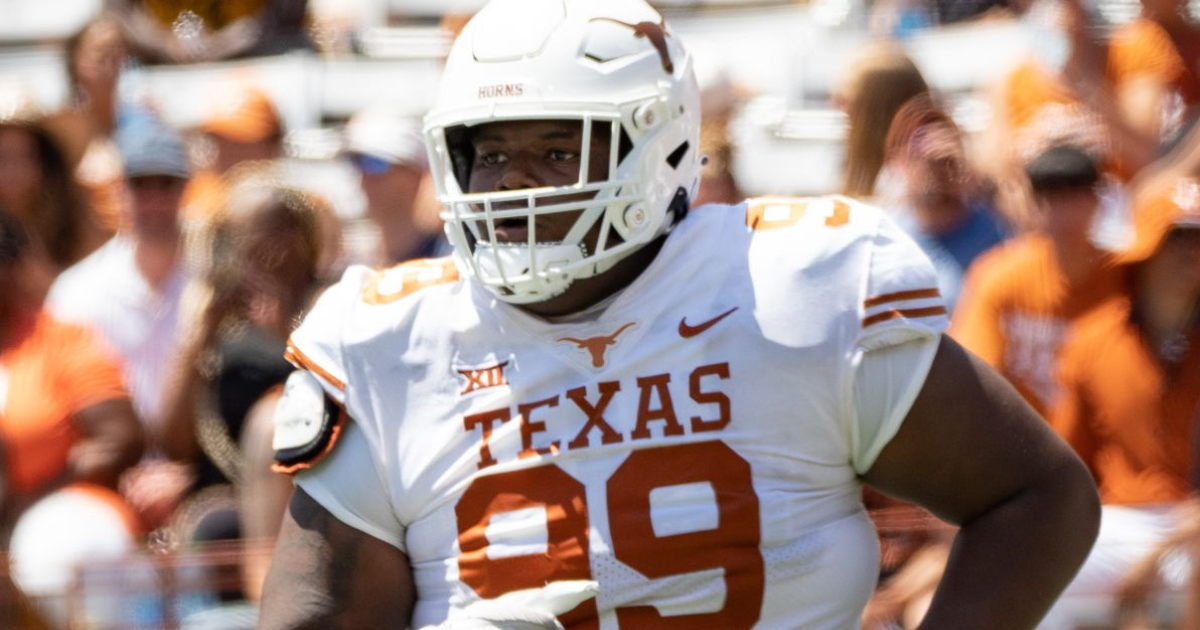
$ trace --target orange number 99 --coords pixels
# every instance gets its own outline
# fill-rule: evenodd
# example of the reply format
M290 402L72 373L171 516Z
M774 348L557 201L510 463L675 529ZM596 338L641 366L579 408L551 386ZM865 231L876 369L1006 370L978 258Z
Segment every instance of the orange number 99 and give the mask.
M760 547L759 501L753 490L750 465L723 442L711 441L634 451L609 479L606 487L612 547L617 559L651 579L718 568L723 569L726 595L721 611L663 617L652 604L615 609L620 627L644 629L741 629L753 627L760 615L764 584L764 570ZM511 591L539 587L553 580L592 579L588 556L589 525L584 485L553 464L476 478L456 506L461 554L459 560L460 578L482 597L493 598ZM710 529L661 536L655 534L651 506L653 489L692 483L710 483L716 501L717 525ZM493 515L529 508L545 509L547 541L546 552L493 559L488 556L486 529ZM574 630L597 628L595 600L590 600L560 618L564 625Z

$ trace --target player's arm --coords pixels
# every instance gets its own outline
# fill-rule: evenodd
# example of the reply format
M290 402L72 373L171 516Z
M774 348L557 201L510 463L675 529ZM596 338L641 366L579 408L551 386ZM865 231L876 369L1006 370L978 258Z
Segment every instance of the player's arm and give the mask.
M894 496L920 504L947 521L960 525L944 576L920 630L951 628L1014 630L1033 628L1075 573L1092 546L1099 523L1099 503L1095 486L1086 468L1005 380L945 335L920 392L899 429L864 476L865 481Z
M407 556L395 547L341 522L300 488L295 488L276 545L265 585L258 626L259 630L392 630L408 627L415 593Z

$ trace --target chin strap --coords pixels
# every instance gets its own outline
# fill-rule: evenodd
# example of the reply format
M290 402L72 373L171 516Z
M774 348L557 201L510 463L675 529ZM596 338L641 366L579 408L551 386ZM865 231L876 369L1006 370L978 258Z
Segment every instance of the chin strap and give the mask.
M672 226L683 220L687 215L690 209L690 201L687 191L682 187L678 188L668 207L668 212L674 216Z

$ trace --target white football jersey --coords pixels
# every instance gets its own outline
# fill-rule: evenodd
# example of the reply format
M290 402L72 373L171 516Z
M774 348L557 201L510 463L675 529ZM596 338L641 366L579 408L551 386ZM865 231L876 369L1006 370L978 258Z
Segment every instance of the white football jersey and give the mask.
M461 279L450 260L420 261L377 273L354 268L323 296L291 340L292 359L315 374L353 420L327 459L297 474L296 483L341 520L404 550L413 564L418 594L413 627L435 623L472 602L560 580L596 580L600 593L560 618L568 628L855 629L879 569L876 534L861 504L859 478L898 428L916 392L910 392L872 419L857 417L854 374L864 353L914 340L935 341L948 323L932 267L913 242L877 210L840 197L812 199L759 199L738 205L695 208L673 231L654 262L600 314L587 322L553 323L534 317ZM918 388L929 366L912 365Z

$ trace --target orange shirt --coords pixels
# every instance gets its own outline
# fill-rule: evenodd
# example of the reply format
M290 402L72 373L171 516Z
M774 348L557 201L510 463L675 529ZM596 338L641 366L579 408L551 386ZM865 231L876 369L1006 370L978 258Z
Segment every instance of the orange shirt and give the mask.
M1062 364L1063 401L1053 416L1053 426L1069 442L1093 472L1099 485L1102 501L1107 504L1144 504L1180 501L1188 495L1192 456L1193 421L1200 398L1200 330L1191 331L1190 351L1169 375L1147 346L1136 324L1130 321L1129 299L1114 299L1080 321L1071 340L1064 346Z
M1200 62L1190 69L1184 61L1184 55L1164 28L1154 21L1142 18L1123 26L1114 34L1109 47L1109 64L1114 80L1118 85L1138 77L1149 76L1172 88L1182 97L1184 104L1190 107L1200 104ZM1196 36L1195 46L1200 47L1200 36Z
M1084 107L1072 90L1043 69L1037 62L1028 61L1019 65L1007 76L1005 93L1007 97L1007 117L1013 128L1020 128L1031 124L1038 112L1048 105L1059 105L1065 107Z
M0 398L0 439L7 454L9 483L17 492L31 492L65 470L70 450L77 438L72 418L77 411L107 400L128 397L121 371L110 350L86 329L56 321L43 311L13 323L12 334L0 356L0 370L6 394Z
M1006 76L1004 87L1004 112L997 112L1006 118L1011 136L1007 141L1012 143L1013 154L1020 163L1030 160L1054 144L1069 143L1105 156L1102 167L1106 171L1126 181L1134 174L1120 164L1114 150L1106 119L1082 100L1073 89L1045 70L1038 61L1030 60L1019 65ZM1106 84L1111 85L1111 78L1106 76Z
M1069 326L1076 319L1121 290L1124 276L1110 255L1099 260L1091 274L1073 286L1068 284L1059 267L1051 240L1043 235L1031 234L1011 240L981 255L968 270L952 320L949 334L1008 378L1034 407L1045 417L1060 393L1056 369L1058 353Z

